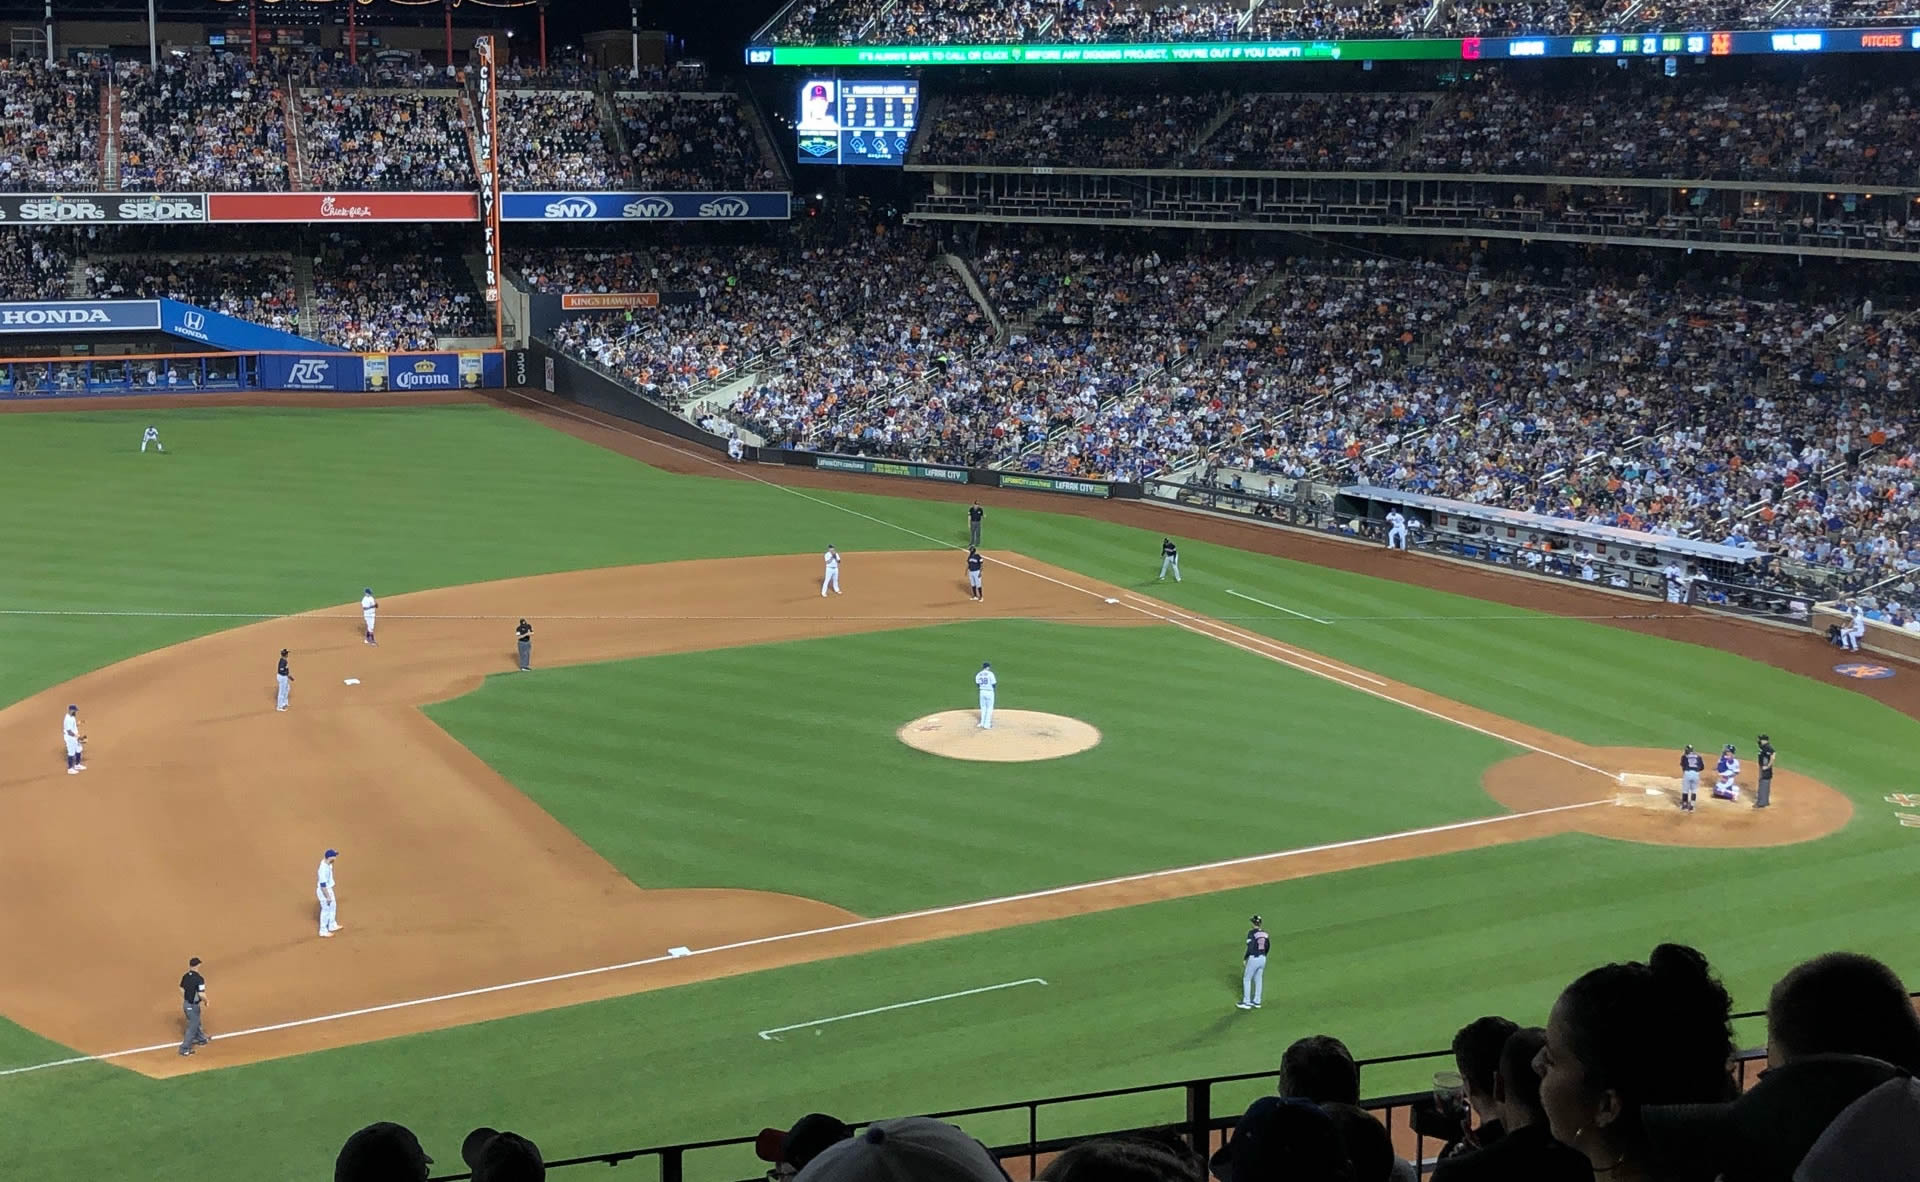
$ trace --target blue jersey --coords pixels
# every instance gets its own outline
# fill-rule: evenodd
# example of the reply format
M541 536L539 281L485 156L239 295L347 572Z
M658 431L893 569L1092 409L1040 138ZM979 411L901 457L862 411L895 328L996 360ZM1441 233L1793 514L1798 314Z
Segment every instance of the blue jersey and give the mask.
M1268 955L1270 946L1270 935L1257 927L1250 930L1246 938L1245 958L1264 957Z

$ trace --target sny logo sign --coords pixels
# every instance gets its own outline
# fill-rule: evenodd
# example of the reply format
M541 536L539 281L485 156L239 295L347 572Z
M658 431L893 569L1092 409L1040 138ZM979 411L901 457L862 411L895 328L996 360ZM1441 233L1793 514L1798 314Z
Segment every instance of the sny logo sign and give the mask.
M672 218L675 212L673 203L667 199L655 197L649 197L626 204L621 215L626 218L651 219Z
M739 218L747 216L749 212L749 205L745 199L737 197L726 197L701 204L698 208L698 215L703 218Z
M591 219L598 216L598 206L593 200L583 197L572 197L548 204L545 209L545 217L552 219Z

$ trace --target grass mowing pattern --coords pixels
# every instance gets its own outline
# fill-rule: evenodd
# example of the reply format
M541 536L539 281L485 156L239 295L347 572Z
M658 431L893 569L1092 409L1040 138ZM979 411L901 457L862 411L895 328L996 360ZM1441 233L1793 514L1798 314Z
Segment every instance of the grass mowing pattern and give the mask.
M1487 816L1501 811L1479 790L1479 769L1515 752L1507 745L1174 628L1112 629L1015 621L981 622L680 655L490 679L482 691L429 709L432 717L642 886L734 886L795 893L876 915ZM939 758L899 743L894 731L917 716L972 704L971 671L990 658L1001 677L1000 708L1034 708L1084 719L1104 731L1100 746L1069 758L1028 764L985 764Z
M1077 518L988 509L985 540L1220 616L1266 611L1223 593L1228 587L1317 615L1515 616L1316 625L1285 616L1242 624L1590 743L1715 743L1770 730L1787 762L1848 791L1862 811L1847 831L1811 845L1760 851L1682 851L1567 837L1174 902L762 974L156 1084L98 1064L0 1079L14 1163L22 1176L173 1180L321 1175L348 1131L377 1118L409 1122L450 1169L462 1134L482 1122L529 1132L550 1156L752 1130L818 1106L861 1117L1272 1066L1289 1038L1319 1029L1341 1033L1362 1056L1442 1045L1456 1025L1487 1011L1535 1021L1575 973L1675 937L1702 945L1749 1008L1789 963L1839 944L1882 955L1910 980L1920 975L1905 896L1915 834L1894 826L1881 794L1908 790L1917 724L1858 696L1719 653L1183 540L1185 584L1156 584L1158 536ZM0 485L18 525L0 539L0 608L295 611L348 600L369 580L383 593L563 569L711 555L917 547L931 543L832 509L839 504L954 542L965 538L962 507L831 492L798 496L745 483L667 476L491 409L195 411L18 416L0 426ZM0 616L0 700L12 700L101 664L226 625L223 621ZM1055 984L849 1023L773 1045L753 1029L1033 975ZM1266 1011L1247 1016L1230 1009L1244 915L1264 912L1277 936ZM1265 663L1230 664L1205 703L1137 701L1136 729L1189 707L1201 734L1220 698L1273 685ZM1409 743L1416 716L1399 712L1329 759L1363 765ZM41 1062L62 1052L0 1022L0 1064ZM758 1171L742 1158L693 1165L696 1178L746 1177ZM937 706L966 706L941 657L924 675L939 682ZM138 431L155 420L177 455L139 456ZM1154 767L1179 791L1180 765L1214 753L1175 750ZM1347 696L1283 672L1287 699ZM1240 817L1239 828L1272 827L1275 846L1291 845L1282 815ZM1419 1078L1378 1077L1369 1091L1417 1087ZM582 836L612 851L618 841L587 820ZM811 690L798 684L774 696L789 711ZM490 710L491 689L450 709ZM1165 1119L1128 1106L1103 1119ZM947 644L940 628L902 642Z

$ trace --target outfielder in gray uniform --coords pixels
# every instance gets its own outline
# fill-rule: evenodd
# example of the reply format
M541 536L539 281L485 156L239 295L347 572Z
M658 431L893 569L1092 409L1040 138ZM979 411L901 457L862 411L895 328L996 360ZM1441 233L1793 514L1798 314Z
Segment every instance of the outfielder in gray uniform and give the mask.
M1243 974L1243 998L1236 1008L1244 1010L1261 1008L1263 991L1264 973L1270 948L1270 936L1262 929L1262 917L1256 914L1251 919L1252 927L1246 937Z

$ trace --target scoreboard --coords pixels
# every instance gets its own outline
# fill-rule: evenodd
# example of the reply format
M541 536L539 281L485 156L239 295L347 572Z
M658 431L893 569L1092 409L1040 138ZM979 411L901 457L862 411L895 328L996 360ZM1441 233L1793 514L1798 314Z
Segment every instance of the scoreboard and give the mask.
M902 164L917 125L919 90L917 81L878 81L814 78L802 82L798 102L797 142L799 163L897 166Z

